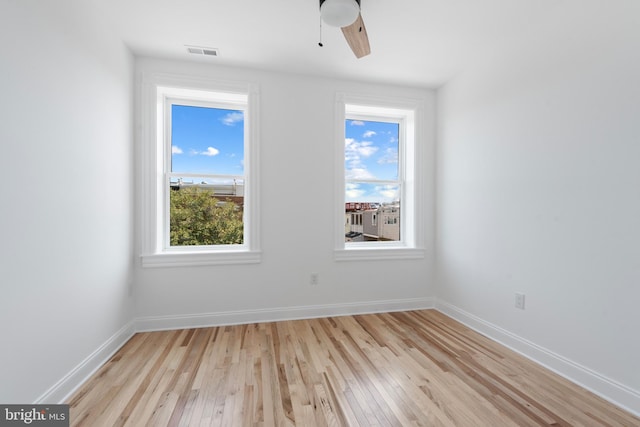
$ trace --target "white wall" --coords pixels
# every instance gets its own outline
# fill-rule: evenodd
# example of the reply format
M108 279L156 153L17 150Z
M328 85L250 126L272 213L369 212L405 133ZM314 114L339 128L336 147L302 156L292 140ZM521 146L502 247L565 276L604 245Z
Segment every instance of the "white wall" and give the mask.
M226 80L257 83L260 93L260 154L261 220L263 259L260 264L188 268L137 268L137 313L141 318L174 316L205 315L198 319L185 320L185 325L211 322L218 314L231 312L239 315L222 319L237 321L259 318L300 317L339 310L343 304L353 304L349 310L370 308L372 304L378 308L407 306L411 303L399 301L420 299L420 305L433 296L433 180L434 115L435 93L431 91L410 88L370 85L262 71L228 68L191 63L166 62L148 59L137 59L137 78L144 72L164 72ZM334 175L334 124L334 107L337 92L386 95L423 98L427 106L426 158L424 162L428 203L424 220L428 236L427 258L421 260L360 262L337 262L333 261ZM319 272L319 286L309 286L310 272ZM145 323L144 327L159 327L162 323Z
M518 337L543 348L592 374L607 386L619 402L640 414L640 309L640 85L640 3L631 1L599 2L566 2L549 11L551 24L542 28L526 45L515 46L506 55L487 58L446 85L438 94L438 131L437 220L438 296L451 312L477 318ZM514 292L526 293L526 310L514 309Z
M572 9L569 1L553 8L556 19L547 30L562 37L546 40L543 31L505 56L486 58L439 91L437 231L434 227L434 133L427 129L425 168L427 256L424 260L360 262L334 262L332 253L333 205L333 108L336 91L425 98L428 108L427 125L433 125L435 110L433 91L139 58L136 75L151 70L259 83L261 95L261 177L263 262L256 265L141 269L138 262L140 235L134 237L132 183L141 184L133 175L133 58L80 0L52 2L25 0L0 2L0 28L12 37L1 37L0 162L4 186L0 217L0 338L0 403L60 400L61 382L78 383L77 367L88 357L98 358L131 330L130 321L136 316L143 327L320 314L420 305L437 293L445 310L475 318L533 344L621 388L619 402L640 413L633 396L640 396L640 342L637 338L640 264L640 197L638 192L640 143L640 62L639 11L634 2L618 1L603 10L589 6ZM527 294L526 311L513 308L514 291ZM311 271L320 273L318 287L308 285ZM439 266L437 290L432 272Z
M2 174L2 202L0 210L0 338L0 403L30 403L41 399L57 402L62 396L45 393L132 320L133 306L129 288L132 276L132 156L133 61L131 54L88 14L84 14L82 1L47 2L26 0L0 2L1 53L0 104L0 170Z

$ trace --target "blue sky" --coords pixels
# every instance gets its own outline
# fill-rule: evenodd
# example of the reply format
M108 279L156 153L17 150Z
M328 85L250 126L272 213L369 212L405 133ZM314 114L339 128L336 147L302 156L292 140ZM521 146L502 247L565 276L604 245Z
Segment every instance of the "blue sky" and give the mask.
M244 119L242 111L179 105L172 105L172 172L197 174L244 175ZM397 186L353 181L365 180L396 180L398 176L398 124L372 121L345 120L345 176L347 180L345 196L346 201L377 202L388 202L399 199ZM213 182L211 178L196 179L196 181L207 180Z
M242 111L178 105L172 105L172 172L240 175L244 175L244 119Z
M356 120L345 120L345 177L347 181L345 192L346 201L379 202L388 202L399 199L397 186L364 183L360 182L348 182L352 180L396 180L398 176L398 145L399 127L397 123L392 123Z

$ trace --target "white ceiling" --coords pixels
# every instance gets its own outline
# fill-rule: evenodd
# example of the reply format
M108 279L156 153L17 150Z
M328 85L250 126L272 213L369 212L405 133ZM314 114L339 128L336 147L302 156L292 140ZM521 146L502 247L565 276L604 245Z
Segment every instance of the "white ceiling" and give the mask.
M540 37L550 41L561 26L546 25L558 20L558 14L567 14L567 3L582 4L574 0L362 0L362 12L371 44L372 54L359 60L350 51L339 29L324 26L322 36L324 47L319 47L319 0L94 0L90 5L93 14L108 22L135 54L139 55L344 78L425 87L438 87L478 59ZM216 58L188 55L184 44L219 48L220 56Z

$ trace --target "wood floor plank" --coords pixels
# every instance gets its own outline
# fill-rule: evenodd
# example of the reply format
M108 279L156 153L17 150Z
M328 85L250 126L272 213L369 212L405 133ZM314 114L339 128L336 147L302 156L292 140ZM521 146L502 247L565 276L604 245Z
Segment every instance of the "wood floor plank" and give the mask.
M640 426L640 419L434 310L387 313L144 333L137 334L126 344L69 399L71 426L111 427L116 426L239 426L243 427L300 426L308 427L365 426Z

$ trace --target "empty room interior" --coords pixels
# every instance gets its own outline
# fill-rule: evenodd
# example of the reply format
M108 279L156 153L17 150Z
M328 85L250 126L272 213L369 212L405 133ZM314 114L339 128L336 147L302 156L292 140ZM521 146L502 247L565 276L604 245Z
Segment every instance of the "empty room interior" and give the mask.
M640 425L640 193L640 2L633 0L292 1L0 0L0 139L3 182L0 271L0 404L70 404L71 425ZM197 197L217 216L197 222L188 210ZM216 240L198 240L195 230L215 222Z

